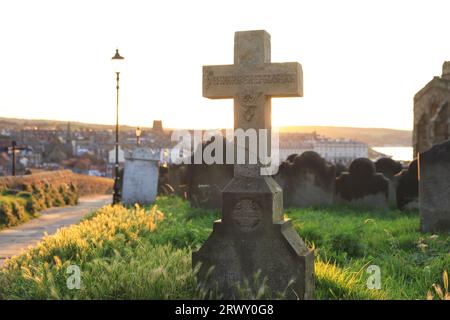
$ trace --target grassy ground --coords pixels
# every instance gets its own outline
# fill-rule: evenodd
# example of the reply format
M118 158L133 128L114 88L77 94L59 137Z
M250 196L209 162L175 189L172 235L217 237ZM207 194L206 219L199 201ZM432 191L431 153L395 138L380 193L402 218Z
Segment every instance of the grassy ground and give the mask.
M56 235L46 237L42 243L20 256L13 258L0 273L0 299L83 299L88 298L111 299L199 299L218 296L199 285L191 268L191 252L205 241L212 229L212 222L218 218L218 213L189 208L188 203L176 198L159 198L152 210L132 209L106 207L93 214L81 223L59 231ZM441 275L450 265L450 234L420 234L418 213L362 211L343 207L332 208L290 209L286 210L288 216L294 220L295 227L308 244L316 248L316 299L424 299L434 283L442 283ZM366 270L369 265L379 265L381 272L381 290L368 290L366 284L368 276ZM69 265L78 265L81 270L81 290L70 290L66 284L71 275L67 273ZM264 290L256 294L243 289L239 298L265 298Z

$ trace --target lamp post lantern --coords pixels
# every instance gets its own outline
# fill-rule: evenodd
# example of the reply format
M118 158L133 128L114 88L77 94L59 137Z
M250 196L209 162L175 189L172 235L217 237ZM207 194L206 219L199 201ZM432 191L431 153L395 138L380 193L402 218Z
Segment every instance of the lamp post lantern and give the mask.
M136 130L135 135L136 133L136 141L138 148L140 145L140 138L142 134L142 131L139 126L138 128L137 126Z
M124 57L120 56L118 49L116 49L116 53L112 58L113 68L116 75L116 130L115 135L116 133L115 142L115 169L114 184L113 205L120 203L121 199L121 194L119 182L119 77L122 67L124 61Z

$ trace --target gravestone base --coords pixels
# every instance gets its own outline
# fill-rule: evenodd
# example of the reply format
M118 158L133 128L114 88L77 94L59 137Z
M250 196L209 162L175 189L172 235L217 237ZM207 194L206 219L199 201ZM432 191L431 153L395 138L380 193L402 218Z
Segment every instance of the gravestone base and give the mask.
M282 190L271 177L250 178L236 177L223 189L223 219L215 222L213 231L201 249L193 253L193 267L201 263L199 277L205 279L211 289L216 286L223 297L228 299L236 297L236 285L246 280L251 282L257 272L260 272L259 285L266 278L266 284L273 294L281 292L289 299L314 299L314 252L308 249L293 227L291 221L283 219ZM211 274L207 277L210 268L214 267Z

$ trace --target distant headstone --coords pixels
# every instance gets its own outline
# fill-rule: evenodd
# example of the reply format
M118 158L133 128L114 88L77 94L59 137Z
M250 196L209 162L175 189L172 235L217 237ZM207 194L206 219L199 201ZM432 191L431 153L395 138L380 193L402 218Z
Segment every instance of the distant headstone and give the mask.
M443 143L435 145L429 150L419 154L419 199L421 227L421 232L429 232L450 231L450 140Z
M339 177L342 173L347 172L348 172L348 167L342 163L339 162L335 164L336 177Z
M400 173L403 168L400 162L394 160L390 158L379 158L375 163L376 172L383 174L383 176L389 180L389 202L390 206L397 206L397 200L396 194L399 181L399 176L396 174Z
M399 174L397 174L398 179L398 183L396 195L397 203L397 208L401 210L419 209L418 196L419 198L418 173L418 168L417 161L415 158L410 164L407 169L402 170Z
M183 197L185 197L188 190L187 171L187 165L183 164L172 164L168 167L167 178L167 183L173 188L176 195Z
M202 263L199 275L212 286L216 285L225 298L236 297L236 285L246 279L251 281L258 271L272 292L286 292L286 298L299 299L313 299L314 287L314 254L306 246L293 227L290 221L284 219L282 190L272 177L261 175L262 159L258 156L257 164L250 164L248 160L243 164L234 164L234 177L223 191L222 220L216 221L212 233L199 251L193 253L193 264ZM271 96L302 96L302 72L301 65L297 63L270 63L270 35L264 31L235 32L234 65L208 66L203 67L203 96L210 98L234 98L234 117L235 129L271 129ZM246 147L246 159L250 155ZM209 270L213 271L206 279Z
M381 173L376 173L374 164L371 160L364 158L357 158L350 165L348 173L344 173L336 179L336 201L349 203L353 205L369 208L387 209L388 207L389 181Z
M159 169L158 165L159 159L159 152L154 152L150 149L144 148L138 148L133 151L132 154L125 157L125 165L123 179L122 202L127 205L132 205L136 203L144 205L152 203L156 199L158 188L158 179Z
M311 151L307 151L298 156L298 155L290 161L286 161L281 165L278 174L273 178L283 187L285 206L306 207L320 205L329 205L333 203L335 188L335 167L327 162L318 153Z
M225 164L213 164L209 165L205 164L195 164L187 166L188 192L188 198L193 206L208 209L222 209L222 191L226 185L230 182L233 176L233 165Z
M220 139L223 147L221 161L223 164L217 163L209 164L205 163L203 157L197 157L203 159L202 164L195 164L196 155L194 154L191 159L192 164L186 165L186 178L188 190L188 198L192 206L208 209L222 209L222 191L226 185L230 182L233 177L234 168L232 164L226 164L226 145L228 142L223 137L217 136L214 139ZM212 139L200 145L202 146L196 149L196 153L201 153L214 141Z

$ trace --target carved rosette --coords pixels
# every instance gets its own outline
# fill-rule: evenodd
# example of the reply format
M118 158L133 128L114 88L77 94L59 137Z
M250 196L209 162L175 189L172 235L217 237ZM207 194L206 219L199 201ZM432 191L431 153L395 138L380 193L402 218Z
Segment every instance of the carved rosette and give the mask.
M260 205L255 201L251 199L243 199L236 203L231 215L231 218L234 224L237 228L243 232L249 232L254 230L259 224L261 220L262 215L262 211Z

